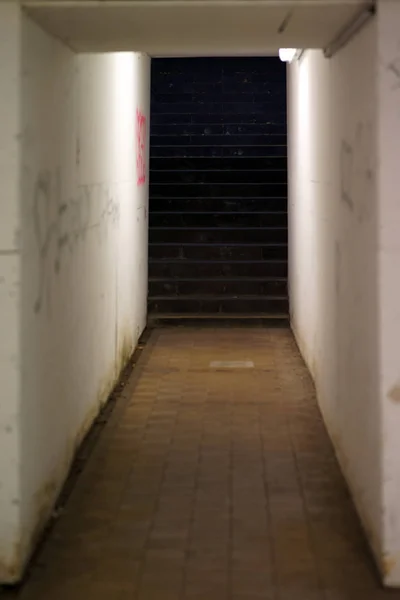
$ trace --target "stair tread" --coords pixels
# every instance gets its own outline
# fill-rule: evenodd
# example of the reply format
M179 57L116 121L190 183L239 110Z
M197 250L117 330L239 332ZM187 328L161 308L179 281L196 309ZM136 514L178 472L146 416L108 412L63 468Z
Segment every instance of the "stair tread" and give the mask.
M166 295L152 295L148 296L149 300L224 300L261 300L287 300L287 296L280 294L275 295L269 294L260 294L258 295L252 294L190 294Z
M196 319L224 319L228 320L243 319L273 319L287 319L289 315L286 313L274 313L267 312L263 313L196 313L195 315ZM184 319L186 320L193 319L194 314L176 313L150 313L150 318L178 320L179 319Z
M272 282L276 281L279 282L283 282L287 281L287 277L281 277L278 276L274 277L205 277L207 278L202 277L198 278L198 277L189 278L181 277L172 278L158 277L149 277L149 282L166 282L164 283L172 282L176 283L183 282Z
M228 139L231 138L245 138L249 137L254 138L280 138L286 135L284 132L257 132L257 131L246 133L242 132L236 133L230 133L228 134L223 132L213 133L187 133L184 131L175 130L167 133L151 133L151 139L158 138L203 138L209 140L216 137L219 138L223 137ZM184 127L179 124L177 128L184 130ZM188 139L188 145L192 145Z
M154 226L150 229L159 231L162 230L185 230L220 231L242 230L243 231L252 230L250 231L259 230L287 230L288 226L268 226L246 227L242 227L238 226L234 227L203 227L187 226L181 225L183 226Z
M173 247L211 247L215 248L222 247L224 248L229 247L237 247L242 248L251 247L262 248L269 247L273 248L278 247L278 248L287 247L288 245L286 242L282 243L277 242L275 243L233 243L235 242L230 243L212 242L208 243L196 242L183 242L177 241L175 242L150 242L148 246L157 246L164 247L162 246Z
M208 215L212 216L219 215L232 215L237 216L244 215L249 216L272 215L286 215L287 211L229 211L200 211L189 211L185 213L179 212L179 215L184 216L195 216ZM154 214L165 216L166 215L176 215L176 212L172 211L158 211L153 213Z
M254 201L265 200L276 200L287 199L286 196L263 196L253 196L246 198L247 202L254 200ZM172 201L181 201L185 200L189 202L193 202L193 198L188 198L172 196L158 196L156 201L161 201L165 200ZM213 196L196 196L196 200L206 200L208 201L213 200L226 201L226 197L217 196ZM230 196L228 200L229 202L240 201L244 200L242 196Z
M175 150L182 147L178 146L169 147L165 146L159 146L158 148L164 151L170 150L171 154L154 154L150 155L150 165L152 160L159 160L163 158L178 160L193 160L204 159L213 160L230 159L228 160L237 159L276 160L283 160L287 163L288 159L288 155L283 153L273 154L244 155L243 158L241 155L233 154L226 155L221 153L216 155L184 154L180 154L172 153L171 150ZM218 146L217 149L221 149L228 148L232 150L235 147L226 147ZM199 146L200 149L207 150L207 146ZM284 146L273 146L273 148L284 148ZM254 147L251 146L245 146L246 150ZM264 147L258 146L259 149Z
M286 144L238 144L237 142L234 144L218 144L215 148L254 148L255 146L258 148L286 148ZM201 144L173 144L173 148L205 148L208 147ZM164 144L154 144L153 142L152 147L155 148L169 148L169 146L164 146ZM150 154L151 159L152 154Z
M202 182L171 182L151 183L152 186L163 186L167 187L174 186L184 186L195 185L199 186L210 185L219 185L223 186L232 185L244 185L243 183L239 184L233 182L225 181L227 182L211 183L207 184ZM245 182L245 185L254 186L261 186L259 185L268 186L266 185L274 186L278 185L282 186L286 186L288 184L285 182L267 182L263 183L255 182Z
M171 258L159 259L149 258L149 263L174 263L197 264L239 264L253 264L276 263L287 263L287 260L283 259L270 259L256 260L250 259L246 260L234 259L236 260L218 259L212 259L204 260L198 259L176 258Z
M210 173L221 172L225 173L229 173L229 170L225 169L171 169L154 169L150 168L150 173ZM286 173L286 169L251 169L247 168L245 169L235 169L235 172L252 173L258 172L267 173L277 172L282 173Z

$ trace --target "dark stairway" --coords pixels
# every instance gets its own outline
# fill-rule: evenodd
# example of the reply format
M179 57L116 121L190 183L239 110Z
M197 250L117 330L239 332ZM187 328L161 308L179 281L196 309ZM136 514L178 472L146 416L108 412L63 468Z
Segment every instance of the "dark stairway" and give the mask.
M288 314L287 279L287 142L286 119L286 66L276 58L229 59L152 59L151 146L150 179L149 318L194 317L286 318Z

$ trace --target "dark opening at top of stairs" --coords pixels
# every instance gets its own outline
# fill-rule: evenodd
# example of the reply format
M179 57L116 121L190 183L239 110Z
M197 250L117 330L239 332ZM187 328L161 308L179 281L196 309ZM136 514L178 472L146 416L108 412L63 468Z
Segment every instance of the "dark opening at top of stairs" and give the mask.
M150 175L149 317L288 317L287 269L287 140L286 109L286 66L276 58L203 58L199 59L152 59Z

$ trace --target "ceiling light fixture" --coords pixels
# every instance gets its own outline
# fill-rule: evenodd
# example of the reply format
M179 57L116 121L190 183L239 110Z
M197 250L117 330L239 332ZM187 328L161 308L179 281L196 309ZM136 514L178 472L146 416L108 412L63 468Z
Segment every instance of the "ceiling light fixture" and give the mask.
M282 62L292 63L294 60L299 59L303 52L303 50L296 49L292 48L282 48L280 49L279 50L279 57Z

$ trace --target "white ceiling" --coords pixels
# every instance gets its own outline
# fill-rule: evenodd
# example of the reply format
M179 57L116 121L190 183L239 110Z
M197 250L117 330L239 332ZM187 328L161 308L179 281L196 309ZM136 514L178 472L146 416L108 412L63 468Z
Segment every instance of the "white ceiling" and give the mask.
M259 55L275 53L281 47L312 48L323 48L331 41L342 27L353 18L363 5L368 4L365 0L90 0L21 0L27 11L42 27L67 43L72 49L82 52L98 52L132 50L146 52L153 56L176 56ZM282 33L278 32L286 19L287 24Z

